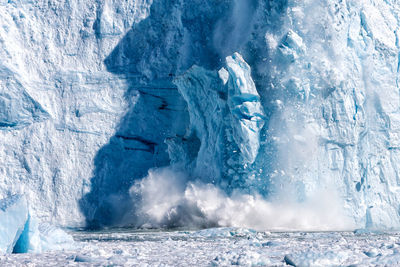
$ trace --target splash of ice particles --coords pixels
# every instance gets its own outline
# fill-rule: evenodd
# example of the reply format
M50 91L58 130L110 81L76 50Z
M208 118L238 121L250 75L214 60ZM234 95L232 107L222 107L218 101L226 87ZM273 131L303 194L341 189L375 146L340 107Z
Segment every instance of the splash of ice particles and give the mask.
M29 202L29 213L43 221L69 227L130 225L158 227L167 226L242 226L258 228L315 229L342 229L360 227L383 229L400 229L399 200L400 119L398 82L400 5L395 1L355 0L338 1L256 0L226 0L222 1L178 0L74 1L0 1L0 159L0 198L21 192ZM309 223L305 217L316 218Z

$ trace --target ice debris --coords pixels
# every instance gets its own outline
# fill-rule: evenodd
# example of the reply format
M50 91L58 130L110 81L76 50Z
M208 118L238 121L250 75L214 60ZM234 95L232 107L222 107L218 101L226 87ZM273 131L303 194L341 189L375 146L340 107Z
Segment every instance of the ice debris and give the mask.
M305 266L303 267L310 266L341 266L350 256L348 253L340 251L333 251L317 252L310 251L306 252L296 253L285 255L284 260L287 265L294 266Z

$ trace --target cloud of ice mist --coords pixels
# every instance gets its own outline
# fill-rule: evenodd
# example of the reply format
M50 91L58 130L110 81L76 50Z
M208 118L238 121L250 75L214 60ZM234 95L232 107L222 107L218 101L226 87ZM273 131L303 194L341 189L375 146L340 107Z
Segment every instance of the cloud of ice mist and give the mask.
M301 230L310 230L314 231L323 230L349 230L354 228L353 223L343 215L341 205L334 193L326 191L321 191L311 197L306 201L300 203L288 200L270 202L257 195L252 195L235 192L229 196L214 185L197 182L188 182L185 174L174 170L170 167L151 170L148 176L134 185L130 190L136 209L136 218L141 218L135 225L141 227L192 227L199 228L216 226L227 227L243 227L258 230L292 231ZM128 223L131 218L126 217L124 223Z
M236 51L242 45L247 41L253 21L253 15L255 11L256 1L250 0L234 0L230 11L227 16L220 19L216 26L214 30L213 40L214 48L219 52L222 57L229 55Z
M270 137L273 141L275 145L275 165L270 176L271 180L272 191L278 192L279 196L282 194L287 194L294 200L299 200L307 198L321 188L335 188L332 177L320 175L319 170L320 168L318 158L318 151L320 139L320 127L314 120L308 119L308 113L312 112L305 106L294 103L290 103L278 110L270 117L269 128Z

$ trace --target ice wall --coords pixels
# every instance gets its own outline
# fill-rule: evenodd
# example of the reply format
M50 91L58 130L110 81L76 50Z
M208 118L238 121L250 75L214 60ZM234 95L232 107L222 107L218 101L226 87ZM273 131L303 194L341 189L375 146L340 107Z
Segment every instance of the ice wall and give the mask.
M10 193L24 192L34 213L45 221L51 221L62 225L79 226L84 224L86 218L81 212L79 201L85 193L90 191L90 183L95 167L94 159L98 150L108 142L115 130L128 102L124 97L126 89L126 78L113 75L107 71L103 61L116 45L124 33L135 23L146 17L151 3L143 1L21 1L0 1L0 156L1 160L0 173L0 198Z
M398 34L400 5L395 1L356 0L336 1L255 0L193 1L122 1L105 1L0 1L0 136L0 155L3 164L0 168L0 196L17 191L24 191L36 216L65 225L116 225L125 217L137 218L131 202L140 203L140 195L132 196L131 186L140 183L150 169L172 165L185 173L182 183L195 180L213 184L229 194L237 188L248 194L258 194L272 202L279 202L284 197L299 204L314 199L318 192L333 191L344 211L358 227L399 228L400 224L398 189L399 127L399 92L398 88L399 38Z
M399 6L395 2L363 1L353 1L322 3L307 1L301 4L292 3L287 10L290 21L288 25L289 30L276 42L276 34L266 34L270 44L276 44L271 62L281 62L286 60L286 64L274 63L276 69L272 73L274 90L280 92L274 101L280 100L283 104L271 117L269 127L270 137L275 139L279 164L278 173L283 171L286 175L277 175L283 188L292 185L300 199L323 187L336 188L344 202L343 207L354 219L358 225L370 227L399 227L398 202L398 153L396 148L398 141L398 83L398 14Z

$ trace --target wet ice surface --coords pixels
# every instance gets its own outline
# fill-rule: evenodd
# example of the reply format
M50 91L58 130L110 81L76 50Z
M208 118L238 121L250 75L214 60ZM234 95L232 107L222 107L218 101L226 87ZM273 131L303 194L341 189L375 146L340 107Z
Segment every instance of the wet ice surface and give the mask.
M254 266L284 266L289 263L299 266L347 266L351 265L368 266L384 265L393 266L400 264L400 233L396 232L387 233L321 232L308 233L302 232L285 232L281 233L259 232L246 229L226 228L218 228L198 231L145 231L117 230L97 232L73 232L74 239L78 242L77 250L50 252L39 254L13 254L0 257L2 266L111 266L227 266L231 265Z

